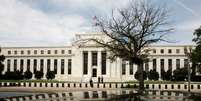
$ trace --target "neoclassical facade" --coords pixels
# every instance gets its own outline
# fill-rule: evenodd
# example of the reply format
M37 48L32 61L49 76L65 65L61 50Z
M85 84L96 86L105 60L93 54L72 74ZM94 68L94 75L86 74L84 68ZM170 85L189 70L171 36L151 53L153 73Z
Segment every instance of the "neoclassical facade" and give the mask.
M123 61L122 59L118 58L114 61L109 60L107 57L110 54L102 47L97 46L94 42L84 42L83 39L94 37L103 38L101 39L107 40L107 38L101 34L76 34L76 41L70 46L66 46L50 47L52 46L44 47L2 47L2 54L4 54L6 58L4 62L5 67L3 74L7 71L15 71L17 70L25 72L26 70L30 70L33 74L36 71L42 71L46 74L47 71L55 71L57 80L65 81L88 82L91 77L96 82L98 77L103 77L104 81L116 82L134 80L134 75L137 70L137 65L132 65L127 61ZM190 47L195 47L191 45L154 45L147 47L151 49L149 58L149 62L144 64L144 71L148 71L155 68L161 77L161 71L163 68L166 72L169 69L174 70L177 68L188 67L188 61L187 57L184 53L184 49ZM34 75L33 78L34 80ZM45 80L45 75L44 78Z

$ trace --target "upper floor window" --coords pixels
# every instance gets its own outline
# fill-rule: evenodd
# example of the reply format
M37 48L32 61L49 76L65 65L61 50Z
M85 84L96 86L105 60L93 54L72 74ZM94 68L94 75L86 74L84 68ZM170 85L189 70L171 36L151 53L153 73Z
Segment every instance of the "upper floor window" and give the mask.
M156 49L153 49L153 53L156 53Z
M176 49L176 53L180 53L180 49Z
M92 66L97 66L97 52L92 52Z
M11 54L11 51L8 51L8 54Z
M28 49L27 54L31 54L31 51L29 50Z
M51 54L51 50L48 50L48 54Z
M24 54L24 52L25 51L21 50L21 54Z
M171 49L170 49L168 49L168 53L170 53L171 55L172 51Z
M68 50L68 54L71 54L73 52L70 50Z
M163 54L164 53L164 49L162 49L159 51Z
M64 54L65 54L65 50L61 50L61 53Z
M17 51L14 51L14 54L17 54Z
M37 54L37 50L34 50L34 54Z
M41 50L41 54L44 54L44 50Z
M54 50L54 54L57 54L59 52L56 50Z

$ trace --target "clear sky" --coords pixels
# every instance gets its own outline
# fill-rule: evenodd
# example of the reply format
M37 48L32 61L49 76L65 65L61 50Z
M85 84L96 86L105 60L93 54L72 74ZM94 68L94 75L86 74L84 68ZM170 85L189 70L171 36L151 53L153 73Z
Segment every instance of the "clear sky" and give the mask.
M131 0L0 0L0 46L59 46L68 45L71 43L73 36L77 33L91 32L93 29L92 24L94 16L102 16L106 15L110 13L112 9L117 8L126 7ZM170 20L174 29L174 32L170 33L168 37L170 40L174 40L178 44L192 44L193 32L197 28L201 25L201 0L147 0L147 2L151 2L157 5L166 5L169 10L171 11L169 20ZM140 1L136 0L134 1Z

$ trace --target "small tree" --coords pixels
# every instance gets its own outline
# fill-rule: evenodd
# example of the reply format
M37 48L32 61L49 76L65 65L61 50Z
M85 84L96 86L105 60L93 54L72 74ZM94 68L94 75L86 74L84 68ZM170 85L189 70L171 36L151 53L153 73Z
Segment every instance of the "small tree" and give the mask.
M2 73L4 69L4 66L3 61L5 60L5 56L4 55L0 55L0 80L2 77ZM1 52L1 47L0 49L0 54Z
M44 73L41 71L36 71L35 74L35 78L37 79L41 79L43 77Z
M48 71L46 75L46 78L49 79L54 79L55 77L55 72L53 71Z
M148 76L149 80L158 80L159 78L159 73L155 70L150 70Z
M186 68L177 68L177 69L173 71L173 76L175 81L183 81L187 80L188 69Z
M27 79L31 79L33 75L31 71L30 70L26 70L28 71L24 72L24 78Z

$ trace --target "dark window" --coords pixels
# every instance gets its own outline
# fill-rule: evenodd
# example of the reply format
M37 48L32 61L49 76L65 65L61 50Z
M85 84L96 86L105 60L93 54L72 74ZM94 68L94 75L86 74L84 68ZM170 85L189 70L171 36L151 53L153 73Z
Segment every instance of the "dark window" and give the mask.
M97 52L92 52L92 66L97 66Z
M68 50L68 54L71 54L73 52L70 50Z
M24 51L21 51L21 54L24 54Z
M122 75L125 75L126 73L126 62L124 61L122 61Z
M102 66L101 70L101 74L104 75L106 74L106 52L102 52L101 55L101 68Z
M30 71L30 59L27 59L27 70Z
M20 61L20 71L23 72L24 64L24 60L22 58Z
M14 59L14 71L18 70L17 69L17 59Z
M31 54L31 51L29 50L28 49L27 54Z
M14 51L15 56L17 53L17 51Z
M41 54L44 54L44 50L41 50Z
M129 62L130 71L130 75L133 75L133 63Z
M48 54L51 54L51 50L48 50Z
M40 71L44 72L43 71L44 65L44 60L42 58L40 61Z
M34 54L37 54L37 50L34 50Z
M172 51L171 49L170 49L168 49L168 53L170 53L171 55Z
M68 74L71 74L72 62L72 60L70 59L68 59Z
M168 69L172 71L172 59L168 59Z
M54 71L56 75L57 73L57 59L54 59Z
M8 54L11 54L11 51L8 51Z
M37 61L38 60L34 59L34 65L33 63L34 73L37 71Z
M160 61L161 73L164 73L161 71L165 71L164 68L164 59L160 59Z
M177 69L180 68L180 59L176 59L176 67Z
M156 53L156 49L153 49L153 53Z
M176 49L176 53L180 53L180 49Z
M97 77L97 70L98 69L94 68L92 70L92 77Z
M88 52L83 52L83 74L88 74Z
M54 50L54 54L57 54L59 52L56 50Z
M65 50L61 50L61 53L64 54L65 54Z
M8 58L7 63L7 71L10 71L10 67L11 63L9 62L11 62Z
M157 66L156 67L157 62L156 59L153 59L153 70L156 70Z
M162 49L159 51L163 54L164 53L164 49Z
M47 72L50 71L51 63L50 59L47 59Z
M64 59L61 59L61 74L65 74L64 73L65 62Z

